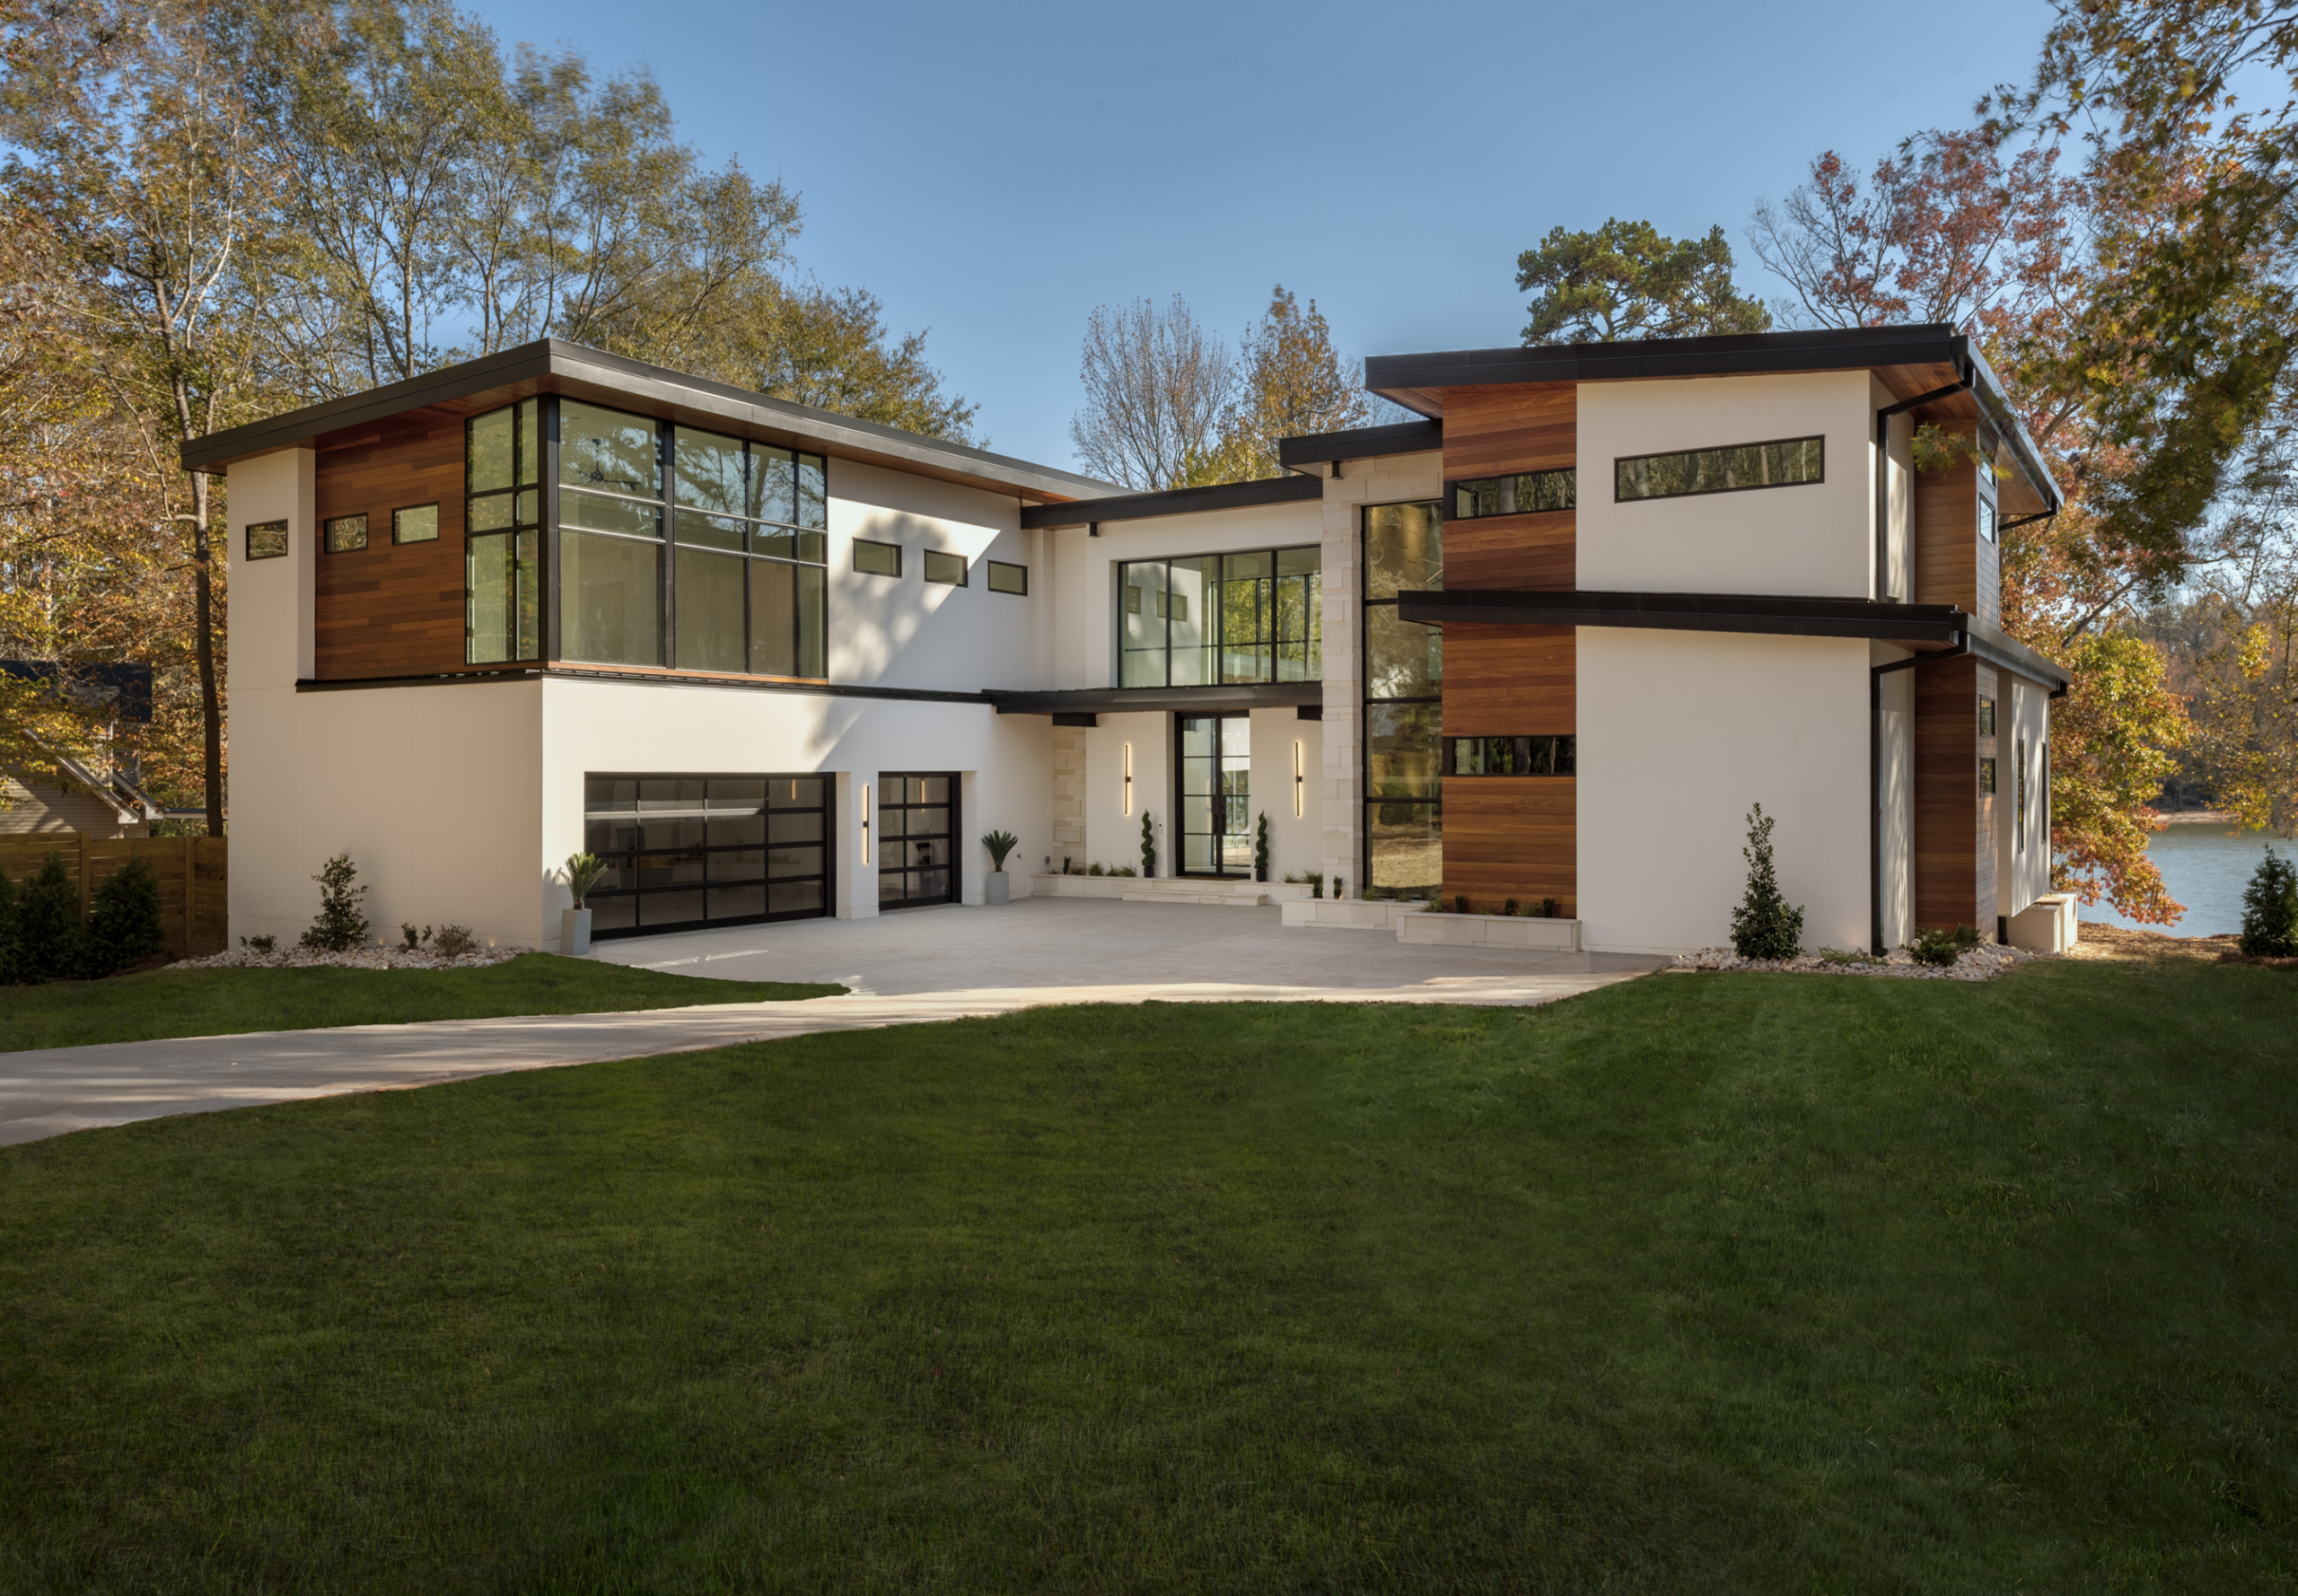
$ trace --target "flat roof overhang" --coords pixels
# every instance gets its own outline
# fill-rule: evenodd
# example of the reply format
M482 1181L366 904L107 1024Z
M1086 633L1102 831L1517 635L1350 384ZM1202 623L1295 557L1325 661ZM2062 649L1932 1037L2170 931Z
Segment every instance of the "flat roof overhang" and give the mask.
M1467 590L1405 592L1398 594L1399 618L1431 625L1465 624L1601 627L1864 639L1927 652L1960 647L2057 693L2065 691L2072 680L2059 666L1955 606L1889 603L1862 600L1770 595L1619 592Z
M1151 712L1217 713L1322 705L1324 685L1320 681L1241 684L1160 688L1099 688L1039 691L988 689L986 695L1001 715L1096 715L1101 714Z
M1425 419L1279 439L1278 462L1289 470L1298 470L1337 462L1438 451L1443 446L1442 419Z
M1289 474L1285 477L1110 496L1033 506L1022 511L1021 524L1024 529L1066 527L1255 507L1321 499L1322 485L1317 478Z
M1442 419L1447 391L1528 385L1869 370L1900 400L1939 395L1916 412L1919 420L1987 419L2003 435L2018 471L2003 507L2014 514L2046 514L2057 510L2061 498L2038 450L2019 423L1995 375L1973 341L1947 323L1875 328L1806 329L1758 334L1511 347L1373 356L1365 361L1365 389L1423 415ZM1940 393L1969 380L1967 390Z
M1041 503L1105 497L1118 490L1097 479L785 400L551 338L400 381L190 440L180 450L184 469L227 472L232 462L303 444L323 450L380 441L385 422L412 410L434 408L471 415L539 393L555 392L685 425L736 432L754 440L913 473Z

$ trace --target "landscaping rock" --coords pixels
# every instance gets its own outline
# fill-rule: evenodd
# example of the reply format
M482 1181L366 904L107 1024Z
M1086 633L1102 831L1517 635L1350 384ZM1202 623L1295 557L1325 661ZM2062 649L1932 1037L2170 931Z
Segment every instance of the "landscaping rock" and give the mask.
M295 947L264 951L245 947L178 962L169 968L178 969L288 969L326 967L373 969L443 969L483 968L506 961L531 951L522 947L481 948L454 958L439 957L426 951L376 945L334 952Z
M1984 943L1961 954L1951 967L1920 964L1902 947L1880 959L1864 962L1828 961L1811 952L1783 961L1742 959L1729 948L1709 948L1678 956L1671 968L1678 969L1807 973L1973 981L1987 980L2018 965L2048 956L2000 944Z

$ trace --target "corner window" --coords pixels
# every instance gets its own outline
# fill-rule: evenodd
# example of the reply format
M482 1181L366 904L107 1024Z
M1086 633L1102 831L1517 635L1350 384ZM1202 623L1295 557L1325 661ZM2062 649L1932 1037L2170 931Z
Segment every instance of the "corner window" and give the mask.
M1978 700L1978 735L1990 737L1995 735L1996 730L1995 699L1982 695Z
M540 653L541 400L530 399L469 419L466 431L466 526L467 662L487 663L537 659Z
M987 583L990 592L1025 596L1028 592L1028 568L1024 566L988 559L986 563L987 571Z
M324 523L324 549L330 554L363 550L367 547L368 536L367 517L364 514L331 518Z
M1448 519L1468 519L1518 513L1566 511L1576 508L1576 469L1563 469L1451 483Z
M1678 452L1616 459L1616 501L1622 502L1820 483L1823 479L1824 438L1818 436Z
M1126 563L1118 567L1119 683L1125 687L1169 687L1318 680L1321 679L1321 548L1311 546Z
M857 538L853 540L854 568L857 573L898 578L902 573L901 548L898 545Z
M963 587L968 585L968 563L964 556L929 548L923 553L923 577L926 583Z
M288 552L288 523L284 519L259 523L249 523L244 530L245 557L250 560L284 557Z
M394 510L392 513L392 542L396 544L434 541L439 537L438 504L433 504Z
M1570 776L1576 774L1576 738L1571 734L1505 737L1448 737L1445 775L1461 776Z

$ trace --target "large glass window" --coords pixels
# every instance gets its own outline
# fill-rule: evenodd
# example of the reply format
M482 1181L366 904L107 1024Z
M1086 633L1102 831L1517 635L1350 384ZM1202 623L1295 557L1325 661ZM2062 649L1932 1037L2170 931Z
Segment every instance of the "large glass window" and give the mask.
M469 419L466 434L466 538L467 662L485 664L540 658L541 400L529 399Z
M606 863L608 872L589 897L595 935L610 936L686 927L821 916L829 906L829 778L820 776L592 776L585 782L585 847Z
M1177 718L1179 790L1177 795L1181 820L1182 845L1180 869L1184 875L1250 876L1253 865L1252 815L1250 791L1250 719L1245 715L1182 716Z
M1435 895L1442 888L1442 637L1440 629L1400 619L1396 606L1399 593L1442 589L1443 508L1441 501L1368 506L1364 513L1365 752L1365 849L1361 886L1367 898L1417 898Z
M1124 563L1118 568L1119 684L1125 687L1166 687L1321 680L1321 550L1314 545L1241 553Z

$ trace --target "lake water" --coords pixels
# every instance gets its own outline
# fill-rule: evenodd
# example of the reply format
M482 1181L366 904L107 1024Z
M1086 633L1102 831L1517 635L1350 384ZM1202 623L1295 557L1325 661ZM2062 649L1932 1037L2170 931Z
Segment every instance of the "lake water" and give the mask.
M2174 822L2151 837L2149 854L2162 873L2171 897L2186 907L2186 916L2174 925L2144 926L2118 914L2104 901L2077 909L2080 919L2185 935L2215 935L2240 932L2242 893L2270 842L2287 857L2298 854L2298 846L2259 831L2231 834L2223 824Z

